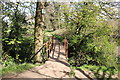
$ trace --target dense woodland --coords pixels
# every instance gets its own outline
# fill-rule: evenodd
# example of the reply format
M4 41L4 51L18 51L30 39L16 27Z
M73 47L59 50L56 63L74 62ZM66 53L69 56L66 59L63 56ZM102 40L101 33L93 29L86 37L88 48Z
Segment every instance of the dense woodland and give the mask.
M52 34L53 35L63 43L64 39L65 35L69 43L68 54L69 57L68 60L71 66L78 67L79 67L86 64L88 65L105 66L105 67L118 70L118 64L119 56L117 47L120 46L120 37L118 34L120 31L118 26L118 22L119 18L118 10L120 3L118 2L106 2L102 1L102 2L97 1L91 2L29 2L31 3L24 2L26 3L18 2L15 3L11 2L2 2L1 0L0 4L1 3L0 7L2 10L1 20L2 22L2 57L1 62L3 66L4 67L11 66L15 64L30 63L34 63L38 62L43 63L46 61L45 55L46 53L45 51L41 52L38 53L36 57L31 60L31 58L39 49L49 38ZM53 34L55 33L51 34L51 33L56 31L57 30L61 31L62 35Z

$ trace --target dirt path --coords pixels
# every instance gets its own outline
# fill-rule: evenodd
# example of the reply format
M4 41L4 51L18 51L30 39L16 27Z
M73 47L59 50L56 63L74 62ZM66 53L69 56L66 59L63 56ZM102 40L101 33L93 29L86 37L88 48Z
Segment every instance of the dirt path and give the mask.
M54 40L55 49L51 51L49 60L44 63L46 64L39 66L35 67L22 73L18 74L12 77L15 78L73 78L71 77L70 77L70 73L71 71L70 66L67 61L65 56L65 52L63 51L65 51L63 45L61 43L60 44L58 40ZM79 78L86 78L86 76L85 76L80 72L75 70L76 76Z

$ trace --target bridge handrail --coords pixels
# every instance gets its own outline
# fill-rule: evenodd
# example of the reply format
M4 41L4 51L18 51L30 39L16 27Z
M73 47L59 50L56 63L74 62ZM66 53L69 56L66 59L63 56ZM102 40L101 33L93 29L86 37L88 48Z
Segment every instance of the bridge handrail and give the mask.
M41 48L32 56L30 60L32 60L43 48L46 44L47 43L43 44Z
M46 47L46 50L51 51L52 48L51 46L53 46L53 36L48 41L41 46L41 48L30 58L30 62L44 47L45 46L47 45L51 47ZM47 52L46 56L49 55L49 52ZM51 44L48 44L51 43ZM48 58L49 56L47 57ZM52 45L50 46L50 45Z
M46 47L46 57L48 61L49 55L49 54L53 48L53 38L55 37L51 36L49 40L41 46L41 48L29 59L32 60L44 47L45 45ZM68 59L68 43L69 45L67 38L65 36L64 41L64 45L65 51L66 59Z

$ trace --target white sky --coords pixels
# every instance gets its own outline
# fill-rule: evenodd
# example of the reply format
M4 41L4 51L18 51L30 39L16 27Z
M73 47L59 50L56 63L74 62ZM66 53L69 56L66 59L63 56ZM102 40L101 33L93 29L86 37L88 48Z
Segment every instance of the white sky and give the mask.
M88 2L89 1L90 2L95 0L47 0L46 1L57 2L83 2L81 1ZM37 0L10 0L5 0L5 2L37 2ZM98 0L100 1L113 2L120 2L120 0ZM44 1L46 0L38 0L39 1Z

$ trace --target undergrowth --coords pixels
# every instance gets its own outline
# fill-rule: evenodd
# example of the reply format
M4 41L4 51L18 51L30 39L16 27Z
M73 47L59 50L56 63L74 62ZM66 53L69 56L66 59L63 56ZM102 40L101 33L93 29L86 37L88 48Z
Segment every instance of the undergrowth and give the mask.
M87 71L91 71L93 73L93 77L96 78L103 78L101 79L106 80L106 78L109 79L117 78L116 79L118 78L115 76L113 76L118 74L118 70L117 70L113 67L97 66L95 65L84 65L79 67L73 67L72 65L72 67L77 69L80 70ZM89 76L91 76L90 74Z
M2 74L3 76L11 74L13 74L17 73L22 72L36 66L38 66L38 64L24 63L22 64L15 64L11 66L2 67Z

